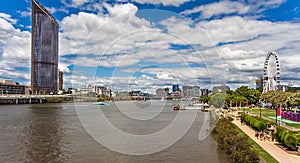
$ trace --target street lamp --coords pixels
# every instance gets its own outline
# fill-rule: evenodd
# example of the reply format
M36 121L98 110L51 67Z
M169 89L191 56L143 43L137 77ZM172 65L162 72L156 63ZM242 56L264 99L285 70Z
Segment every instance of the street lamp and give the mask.
M275 109L276 107L276 114L275 112L276 116L276 117L275 121L277 126L277 117L278 107L276 105ZM273 107L273 102L272 105Z
M261 106L262 108L261 103L257 104L259 105L260 113L260 120L261 118L261 108L262 110Z

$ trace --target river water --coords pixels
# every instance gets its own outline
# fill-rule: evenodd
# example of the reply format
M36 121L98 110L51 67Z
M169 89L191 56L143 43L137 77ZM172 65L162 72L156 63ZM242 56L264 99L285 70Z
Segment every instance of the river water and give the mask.
M152 154L142 155L131 155L119 153L101 145L89 134L83 126L78 116L73 103L66 104L39 104L17 105L0 105L0 162L225 162L229 162L228 158L224 152L217 149L217 145L211 135L202 140L197 139L204 119L204 113L199 111L193 124L186 134L174 144L163 150ZM154 118L150 120L134 120L119 112L115 104L112 104L106 108L103 108L103 111L113 125L127 133L144 135L154 133L166 127L179 112L172 110L172 103L164 105L164 109ZM148 110L147 103L140 102L136 102L137 108ZM108 137L114 135L109 135L110 131L103 131ZM120 104L126 107L126 101Z

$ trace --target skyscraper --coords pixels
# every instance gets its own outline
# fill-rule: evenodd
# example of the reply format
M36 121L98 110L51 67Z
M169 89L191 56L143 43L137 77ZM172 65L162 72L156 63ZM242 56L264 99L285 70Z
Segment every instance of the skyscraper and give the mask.
M58 71L58 90L63 90L63 72L59 70Z
M48 93L57 93L58 79L58 24L54 17L40 4L36 0L32 0L32 25L31 60L31 86L33 94L39 94L43 92Z
M180 91L179 90L179 85L177 83L176 85L172 85L172 92Z

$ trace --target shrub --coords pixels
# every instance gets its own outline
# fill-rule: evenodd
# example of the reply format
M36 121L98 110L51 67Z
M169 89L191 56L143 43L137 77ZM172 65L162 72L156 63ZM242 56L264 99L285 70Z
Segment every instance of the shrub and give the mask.
M282 127L277 127L277 130L275 134L275 138L277 142L282 143L283 146L285 147L289 150L298 150L298 144L300 140L298 135L300 134L299 132L293 132L289 131L286 129Z
M47 103L62 103L63 101L63 99L59 97L48 97L46 100Z
M230 116L229 116L226 118L230 121L231 121L235 120Z
M297 143L298 145L299 141L295 135L291 133L288 132L285 136L284 139L284 145L290 150L294 150L292 151L297 150L298 150Z
M218 147L226 152L229 156L233 163L234 162L242 162L240 163L249 162L255 162L253 163L259 162L259 158L257 153L252 149L252 145L248 142L248 137L244 135L240 135L239 132L234 125L230 122L230 118L227 119L225 118L219 120L216 127L214 128L213 132L215 139L218 143Z
M272 125L274 123L258 118L260 117L254 117L246 114L242 114L241 117L241 121L246 123L246 124L252 128L257 131L262 131L266 129Z

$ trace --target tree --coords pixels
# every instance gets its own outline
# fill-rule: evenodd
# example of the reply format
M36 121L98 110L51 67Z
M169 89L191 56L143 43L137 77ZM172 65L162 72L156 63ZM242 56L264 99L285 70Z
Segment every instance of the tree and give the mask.
M295 87L288 87L287 92L296 92L297 91Z
M204 102L202 103L207 103L211 100L211 96L205 95L200 97L200 101Z
M296 92L298 93L292 93L287 99L287 104L290 106L295 107L300 105L300 92Z
M289 107L293 107L298 106L300 105L300 93L298 92L293 93L293 92L274 91L268 91L270 92L263 93L260 98L264 101L268 103L272 103L277 105L281 105Z
M210 104L215 106L216 107L220 108L221 107L225 104L226 93L224 92L220 92L218 93L214 93L211 97Z
M243 104L244 105L247 101L253 104L257 104L258 103L262 93L255 89L250 89L246 86L241 86L241 87L236 89L236 91L231 91L233 90L227 91L226 92L226 104L229 104L231 100L233 107L237 101L238 105L241 101Z
M249 89L248 92L248 97L245 97L254 104L257 104L259 101L261 94L262 93L257 90L253 89Z

